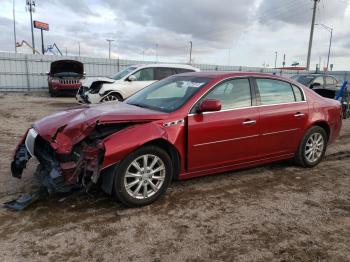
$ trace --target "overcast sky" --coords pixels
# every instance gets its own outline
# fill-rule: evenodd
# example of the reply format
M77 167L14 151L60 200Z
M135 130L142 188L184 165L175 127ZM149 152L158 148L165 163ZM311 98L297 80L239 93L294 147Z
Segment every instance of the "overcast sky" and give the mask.
M244 65L251 66L274 65L275 52L278 51L278 66L282 63L283 53L286 57L287 66L296 61L305 65L312 12L313 1L307 0L160 0L36 0L36 10L32 19L50 23L50 31L45 33L45 42L49 44L55 43L63 50L67 49L69 55L78 55L78 42L81 42L81 52L82 56L101 57L108 57L108 45L106 38L115 39L112 45L112 57L116 57L143 60L143 53L146 60L155 60L157 44L159 61L189 62L189 41L193 41L193 54L194 62L227 65ZM317 12L317 22L334 28L334 38L331 61L335 70L350 70L350 0L321 0ZM1 0L0 19L0 51L14 51L12 0ZM316 26L312 56L312 68L316 65L321 57L322 65L326 62L330 34L320 26ZM17 41L25 40L31 43L29 13L25 11L25 0L16 0L16 10ZM35 30L36 46L40 48L40 32Z

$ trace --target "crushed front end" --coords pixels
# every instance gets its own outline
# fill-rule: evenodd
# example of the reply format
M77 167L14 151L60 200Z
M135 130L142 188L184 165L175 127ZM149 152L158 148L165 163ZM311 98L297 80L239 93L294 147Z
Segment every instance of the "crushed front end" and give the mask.
M36 157L39 162L35 175L39 182L41 192L45 191L49 195L72 192L75 189L80 189L88 191L92 185L97 183L99 177L101 164L103 160L104 153L104 149L103 145L99 139L91 139L87 138L73 146L71 151L66 153L62 153L53 137L52 141L48 141L41 137L39 133L34 128L30 128L16 149L11 166L12 175L17 178L21 178L23 170L26 166L26 164L31 157Z

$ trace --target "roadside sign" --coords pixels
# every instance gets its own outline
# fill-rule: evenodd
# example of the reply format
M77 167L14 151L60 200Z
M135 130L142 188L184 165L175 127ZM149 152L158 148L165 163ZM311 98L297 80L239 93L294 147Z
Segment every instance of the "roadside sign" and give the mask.
M33 21L34 25L35 28L47 31L49 31L49 24L43 22L37 21Z

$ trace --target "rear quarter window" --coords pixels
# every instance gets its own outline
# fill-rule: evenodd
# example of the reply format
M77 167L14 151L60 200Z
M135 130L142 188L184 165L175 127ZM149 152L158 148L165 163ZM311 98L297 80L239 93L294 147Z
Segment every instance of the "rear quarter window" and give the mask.
M305 101L304 95L301 89L298 87L294 85L292 85L293 90L295 97L295 101L298 102Z

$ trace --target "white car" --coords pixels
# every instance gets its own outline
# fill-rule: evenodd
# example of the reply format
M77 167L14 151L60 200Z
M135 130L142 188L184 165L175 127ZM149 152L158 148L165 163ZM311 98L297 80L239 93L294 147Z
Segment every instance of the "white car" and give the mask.
M168 64L149 64L147 65L139 65L131 66L119 72L110 78L106 77L96 78L88 78L83 82L81 87L77 93L76 98L79 103L92 104L117 100L122 101L145 87L155 82L172 75L188 72L193 72L200 71L199 69L188 65Z

